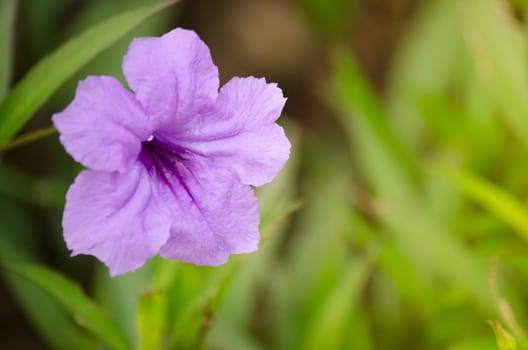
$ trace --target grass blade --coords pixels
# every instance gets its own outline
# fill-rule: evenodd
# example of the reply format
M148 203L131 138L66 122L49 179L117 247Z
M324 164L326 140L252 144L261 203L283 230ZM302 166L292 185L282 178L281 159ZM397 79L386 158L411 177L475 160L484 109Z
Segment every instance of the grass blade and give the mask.
M459 1L460 22L464 33L464 37L473 55L476 68L482 83L491 92L494 101L502 113L511 130L524 145L528 147L528 123L526 123L526 115L528 115L528 82L526 64L526 43L522 29L516 22L509 10L506 1L492 0Z
M16 0L4 0L0 2L0 52L3 52L0 56L0 101L2 101L8 90L11 78L12 54L13 27L16 10Z
M18 131L57 88L69 78L74 73L98 54L107 48L132 29L150 17L178 0L172 0L166 2L149 5L116 16L82 33L65 44L34 66L16 86L0 107L0 144L4 143Z
M371 185L377 196L377 213L385 226L396 236L402 247L415 261L418 265L426 267L446 280L462 288L480 306L481 310L489 314L493 314L492 300L487 287L487 273L486 266L460 242L454 239L448 230L429 212L428 204L418 190L418 185L402 166L397 149L385 141L392 132L388 127L386 118L381 112L381 107L371 108L378 103L351 56L342 55L336 63L339 78L336 85L337 97L336 105L341 109L341 121L366 172L364 177ZM386 130L382 134L379 130ZM396 139L392 135L389 139Z
M86 329L97 337L110 349L130 349L130 344L124 335L112 320L90 299L85 295L75 283L53 271L43 267L34 265L10 265L6 270L12 272L39 287L48 294L62 306L74 319L78 324Z
M528 241L528 211L524 205L514 197L499 187L484 179L468 173L461 173L451 176L454 182L465 194L490 212L494 214L510 227L524 239Z
M370 259L351 259L337 284L323 304L309 330L304 334L306 335L304 349L335 349L342 348L347 336L349 328L353 327L353 320L354 310L360 299L361 293L366 283L368 273L371 267Z

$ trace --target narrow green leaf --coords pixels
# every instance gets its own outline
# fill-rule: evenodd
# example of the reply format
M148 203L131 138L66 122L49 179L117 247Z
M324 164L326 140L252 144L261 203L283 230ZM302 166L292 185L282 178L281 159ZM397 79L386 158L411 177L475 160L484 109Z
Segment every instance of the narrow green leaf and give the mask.
M525 240L528 240L528 210L522 203L513 196L504 190L488 181L475 175L467 173L460 173L452 176L452 178L456 185L469 197L495 215L508 225Z
M347 26L357 12L360 1L354 0L328 0L324 1L316 0L301 0L300 2L306 11L308 16L323 34L336 34L342 32Z
M469 337L449 346L449 347L444 350L497 350L497 345L495 337L491 336L487 336L483 337Z
M62 306L80 326L85 328L102 341L105 345L111 349L130 349L130 344L122 332L103 310L83 293L75 283L53 271L43 267L34 265L10 265L6 269L29 281L40 288L48 294Z
M15 275L8 275L5 279L17 301L23 310L24 314L51 349L64 350L92 350L96 348L99 343L97 339L78 326L69 316L57 302L44 291L25 279Z
M130 339L136 340L138 337L136 323L138 308L143 294L149 282L151 274L151 269L147 266L134 272L110 278L107 267L98 263L91 290L93 298L109 315L116 324L126 335Z
M378 209L382 220L397 238L402 247L421 269L425 268L438 275L450 283L463 289L468 296L468 301L476 304L488 315L495 315L495 311L487 283L488 270L486 265L473 253L453 237L445 227L423 207L415 203L396 203L388 201L380 204Z
M166 322L167 296L165 291L159 292L145 293L140 299L136 321L139 339L138 344L140 349L148 350L153 349L161 349L166 329Z
M13 27L16 10L16 0L2 0L0 3L0 52L2 53L0 56L0 103L3 99L8 91L11 77L12 65Z
M493 330L496 336L498 345L500 350L517 350L517 343L514 337L510 333L506 331L498 321L488 321Z
M381 220L391 233L395 234L400 244L415 261L416 266L428 269L454 284L464 289L481 308L489 314L493 314L492 301L487 286L487 270L485 264L458 241L452 237L449 231L431 212L427 203L418 189L418 184L404 168L398 150L394 145L395 141L388 143L386 139L396 140L387 124L387 119L356 64L350 56L342 55L337 62L338 79L336 83L337 101L333 102L341 109L341 120L348 138L363 166L365 179L369 182L377 196L376 206Z
M336 68L336 72L335 76L338 77L339 93L341 98L346 100L347 109L353 104L353 109L358 115L358 122L361 122L369 131L369 137L375 138L380 147L390 150L391 164L393 176L399 176L394 180L401 183L406 182L405 178L412 180L416 170L410 155L408 151L390 128L383 107L379 101L374 91L370 86L368 81L364 79L357 63L347 58L345 53L339 53L335 56ZM345 122L344 126L349 132L353 123Z
M2 281L10 290L12 296L31 325L37 331L41 338L51 349L64 350L76 349L81 350L93 350L100 343L93 336L82 329L72 320L59 304L44 291L25 279L15 274L2 274ZM19 205L14 201L0 195L0 252L0 264L18 264L38 260L38 250L34 241L32 220L26 206ZM5 340L2 336L0 344L6 345ZM5 166L1 167L3 171Z
M456 0L444 0L442 1L423 1L418 3L416 12L412 17L402 41L396 49L395 56L391 65L386 93L386 105L391 114L392 125L396 133L400 135L411 151L418 152L422 150L421 145L426 134L421 120L417 102L425 94L436 94L447 90L459 74L456 69L460 62L464 48L462 39L457 26L456 9ZM438 59L441 55L442 61Z
M224 295L231 282L235 268L241 266L234 261L221 267L218 267L211 271L209 276L201 281L194 290L194 295L182 301L186 304L180 306L180 310L174 317L173 323L170 330L170 348L176 348L191 349L198 348L203 341L204 331L210 326L208 321L216 311L217 304ZM194 278L199 278L203 276L194 276ZM196 271L190 271L196 275Z
M526 49L526 42L522 28L516 22L505 1L494 0L459 1L460 21L467 44L472 51L475 67L480 76L481 83L489 90L506 123L508 123L511 130L524 145L528 147L528 124L525 119L528 114L528 73L526 67L527 56Z
M371 264L370 259L352 259L348 261L348 265L327 299L322 304L318 314L315 318L309 330L303 334L306 336L303 349L338 349L342 347L348 333L348 329L353 327L353 321L351 317L357 304L366 281Z
M151 16L179 0L171 0L166 2L149 5L116 16L88 30L69 41L37 64L27 74L16 86L0 107L0 144L4 143L17 132L56 89L74 73L98 54L107 48L128 32Z

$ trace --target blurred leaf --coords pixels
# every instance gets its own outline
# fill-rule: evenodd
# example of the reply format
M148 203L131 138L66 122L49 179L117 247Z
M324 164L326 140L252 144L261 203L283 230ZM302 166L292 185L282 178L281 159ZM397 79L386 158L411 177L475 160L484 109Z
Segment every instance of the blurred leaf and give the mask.
M97 345L97 340L77 326L67 314L49 295L33 284L17 275L6 273L5 282L11 291L12 295L28 320L50 348L62 350L69 350L73 349L88 350L94 349ZM32 221L25 211L13 202L3 201L4 197L0 196L0 264L15 264L24 262L33 261L37 258L36 242L32 234Z
M520 12L524 12L528 11L528 1L526 0L508 0L508 2L513 9Z
M462 341L457 343L446 348L446 350L497 350L497 345L496 340L492 337L485 337L481 338L471 337Z
M505 1L496 0L459 1L460 19L467 44L472 52L475 65L481 81L491 93L505 120L509 125L511 130L524 145L528 147L528 124L525 119L528 114L528 72L526 68L527 56L527 47L523 31L514 18Z
M16 0L2 0L0 3L0 52L2 53L0 56L0 103L3 100L9 88L12 71L12 61L13 41L14 33L13 28L16 11Z
M492 327L497 339L497 343L500 350L517 350L517 343L514 337L503 328L501 324L497 321L489 321L490 326Z
M349 208L346 195L349 187L348 168L343 152L335 149L333 154L331 145L318 140L311 135L304 138L304 154L309 155L303 164L305 177L302 186L302 193L307 198L305 206L296 221L296 230L288 247L288 265L292 288L292 295L303 312L310 313L309 309L303 306L311 298L319 300L318 292L328 292L329 286L324 283L332 280L339 273L342 266L345 248L343 243L348 223ZM325 291L316 290L317 285Z
M366 180L370 183L378 197L377 212L384 223L397 238L402 247L414 258L417 268L433 271L464 289L480 307L482 311L493 314L492 300L487 287L487 267L459 242L455 240L445 228L428 211L427 205L417 190L417 186L403 166L399 151L402 147L395 147L396 140L388 126L382 109L353 59L346 55L340 55L336 62L337 76L336 87L337 99L334 103L341 112L341 121L352 148L362 163Z
M489 169L497 154L501 151L500 146L505 138L504 132L494 116L473 115L466 109L468 107L449 97L423 94L421 98L417 103L421 114L419 121L421 123L426 122L428 142L435 144L436 148L430 151L435 153L429 158L434 158L434 154L445 157L449 155L453 162L465 162L470 169L483 170ZM439 177L431 177L432 180L437 181ZM477 94L478 99L482 101L482 96Z
M162 344L166 330L166 309L167 305L165 292L155 292L153 293L145 293L140 300L136 319L139 338L138 344L140 349L148 350L153 349L162 349Z
M455 76L457 64L461 57L463 46L463 42L457 26L456 7L456 0L445 0L441 1L423 1L419 3L416 12L413 16L401 43L397 48L396 55L390 74L388 97L392 103L405 103L409 107L414 107L418 97L423 93L430 95L445 92ZM441 61L437 58L441 56Z
M420 116L419 102L424 95L435 96L447 91L457 77L460 64L463 58L464 48L462 39L457 26L456 5L456 0L444 0L440 1L421 1L417 3L417 8L410 21L401 42L396 49L394 61L391 65L387 90L387 110L391 111L389 122L395 131L408 146L412 152L421 152L421 144L429 135L425 134Z
M520 304L519 301L518 287L510 288L514 286L503 285L499 287L499 278L504 276L504 274L499 274L499 270L497 265L495 265L490 269L489 280L489 284L496 304L502 318L509 330L510 330L518 345L522 349L528 349L528 339L524 330L520 325L516 315L512 306L517 305L517 309L521 310L525 310L525 303ZM522 313L523 320L527 320ZM494 326L490 321L490 325Z
M109 276L107 267L102 264L97 264L95 276L93 283L93 292L94 298L116 323L121 330L126 334L128 339L137 339L139 335L137 334L136 321L138 309L142 295L148 288L148 283L151 275L150 262L147 262L146 266L134 272L114 277Z
M354 322L353 317L355 308L358 302L366 282L371 263L368 259L358 259L349 259L345 270L335 286L329 286L332 290L327 299L323 301L318 314L315 318L309 330L304 333L305 337L303 349L341 349L349 333L348 330L353 327Z
M305 9L308 15L323 34L329 34L338 35L346 30L353 16L357 12L357 8L360 1L356 0L299 0Z
M438 222L427 214L423 209L413 206L387 204L389 205L379 207L381 217L397 236L401 245L415 259L415 263L420 265L419 269L430 269L452 283L464 289L469 297L468 301L476 303L483 312L489 315L494 315L495 311L487 284L487 270L485 264L481 261L459 242L452 237L449 232L444 230Z
M178 0L172 0L166 2L145 6L114 17L84 32L68 42L34 66L16 86L0 107L0 144L4 143L20 129L24 124L57 88L75 72L99 53L111 45L122 36L148 18L170 5L174 4Z
M385 239L377 259L378 267L396 287L396 292L410 305L414 305L418 314L429 315L435 306L434 289L429 280L424 279L413 265L413 261L398 248L396 241Z
M27 31L32 34L25 37L23 52L33 59L43 56L49 52L51 48L60 46L59 36L55 33L62 30L65 19L63 18L67 4L62 0L30 0L32 1L17 0L20 6L21 24L23 27L27 27Z
M359 65L344 52L335 52L334 61L336 70L335 77L338 90L337 92L339 101L330 101L335 105L339 103L338 107L345 108L348 112L353 111L358 114L356 122L366 129L364 137L375 140L371 147L390 150L390 157L386 157L384 162L392 176L385 179L392 182L386 185L396 191L402 191L409 192L416 175L416 166L407 150L391 129L385 114L384 109L367 80L363 77ZM353 128L353 124L347 121L343 125L348 133ZM375 156L379 152L372 151L370 156Z
M43 178L41 175L38 179L26 172L7 164L0 165L0 195L7 199L16 200L24 202L39 205L44 207L62 209L64 205L64 190L67 186L63 181L56 178Z
M350 215L349 196L351 185L349 175L349 165L344 151L336 146L334 140L320 139L311 134L306 134L303 138L303 157L301 165L302 182L300 191L306 199L305 206L296 218L293 232L286 248L284 268L280 269L276 268L272 272L277 275L270 284L271 304L281 308L270 315L270 333L281 335L274 339L273 347L279 349L287 349L304 346L309 333L313 331L313 324L336 286L343 277L344 271L348 264L348 247L346 235L349 231Z
M371 318L368 312L362 307L365 303L361 303L361 304L357 306L355 311L353 314L353 320L350 325L348 332L343 349L355 350L359 349L364 350L374 350L375 337L372 335Z
M469 197L495 215L508 225L525 240L528 240L528 210L521 202L498 186L484 179L469 173L457 173L452 178L456 185Z
M25 315L43 339L52 349L65 350L77 349L82 350L92 350L97 347L99 342L91 335L86 333L74 323L66 312L45 292L30 282L16 275L7 275L6 279L13 294L23 310L25 311Z
M265 275L268 270L270 261L274 253L276 245L268 245L261 247L258 254L252 255L242 264L240 261L234 269L230 283L224 285L225 291L225 296L215 313L210 315L213 321L212 326L207 338L206 344L206 348L234 348L241 347L245 349L259 349L257 343L250 334L248 326L252 318L253 305L258 295L258 284ZM278 236L275 235L270 238L276 241Z
M107 346L111 349L130 349L129 342L121 331L111 319L91 300L85 295L75 283L62 276L55 272L43 267L35 265L9 265L7 270L29 281L46 292L61 305L75 320L79 325L87 329L96 336Z
M221 300L225 294L227 288L230 284L235 267L239 267L238 261L233 261L221 267L207 268L207 273L200 273L205 271L198 266L199 272L195 266L184 265L187 271L187 275L182 275L182 281L174 280L173 283L186 282L185 277L195 278L197 281L191 285L189 290L193 292L179 300L184 305L178 305L178 310L173 316L172 322L169 329L169 348L190 349L199 348L204 340L205 332L210 326L211 318L215 315L219 300ZM179 288L179 285L174 285L173 288ZM167 294L167 298L171 298L171 294ZM196 276L189 276L192 274Z
M122 70L123 55L127 52L128 47L132 39L138 37L158 36L166 32L168 28L171 28L178 19L181 7L177 6L176 8L160 12L142 23L116 41L111 47L100 54L80 69L75 75L73 79L64 84L60 91L74 92L76 80L81 79L88 75L108 75L113 76L121 80L126 87L127 85ZM164 1L156 0L116 0L112 1L100 0L93 0L86 3L84 7L64 30L64 38L68 38L74 34L79 33L86 28L89 28L91 24L99 22L114 15L128 11L148 3L159 3ZM60 96L60 93L56 93L57 105L61 106L67 104L71 99L70 93Z

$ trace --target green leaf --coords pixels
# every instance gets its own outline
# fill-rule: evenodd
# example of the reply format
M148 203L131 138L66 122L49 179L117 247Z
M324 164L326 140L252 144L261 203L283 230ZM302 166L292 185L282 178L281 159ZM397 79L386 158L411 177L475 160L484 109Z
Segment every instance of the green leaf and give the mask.
M98 343L97 339L86 332L73 322L69 316L57 302L44 291L25 279L13 274L7 276L5 279L17 301L23 310L25 315L51 349L64 350L76 349L81 350L91 350L97 347Z
M367 280L368 272L371 266L371 259L349 259L347 266L341 277L333 287L329 296L322 304L320 309L312 324L308 331L303 334L306 336L303 349L337 349L341 348L348 334L349 329L353 327L353 314Z
M4 143L18 131L42 105L51 94L74 73L98 54L107 48L128 32L151 16L170 5L174 4L177 0L171 0L166 2L153 4L136 9L114 17L82 33L65 44L34 66L16 86L0 107L0 144Z
M487 286L487 274L486 265L450 234L448 228L432 214L427 203L419 189L418 183L402 165L403 159L400 154L397 140L388 126L387 119L373 92L358 68L356 63L350 56L342 55L336 63L338 79L336 85L337 99L336 104L341 112L341 120L353 150L357 155L365 172L364 177L370 184L378 197L375 204L377 213L385 226L396 236L401 247L415 260L416 266L428 269L461 288L488 314L494 314L490 295ZM393 140L390 144L387 140Z
M505 120L509 125L511 130L524 145L528 147L528 124L525 119L528 114L528 73L526 67L527 56L526 51L526 43L522 29L517 23L505 1L492 0L459 1L460 19L467 43L472 52L476 69L480 76L481 83L490 91L495 102Z
M0 52L2 53L0 56L0 103L3 99L8 91L11 77L12 65L13 27L16 10L16 0L2 0L0 3Z
M317 0L301 0L300 2L309 17L323 34L336 34L342 32L347 26L357 12L360 1L354 0L327 0L323 1Z
M141 297L148 285L150 278L151 270L148 265L138 270L133 273L129 273L113 277L109 277L108 270L102 263L97 265L92 287L93 298L110 316L115 322L118 327L127 335L128 339L138 339L136 324L136 318Z
M140 299L136 320L139 339L139 349L149 350L152 349L161 349L166 329L167 298L165 290L162 292L146 292Z
M417 102L424 94L436 94L447 90L458 75L456 69L460 62L464 48L462 39L458 31L456 13L456 0L444 0L442 1L421 1L417 6L416 13L412 17L401 43L397 48L389 73L389 80L387 86L387 109L391 111L391 119L394 130L400 135L411 151L419 152L424 138L424 133ZM449 117L444 119L449 122ZM439 61L437 57L443 57Z
M5 274L2 279L2 283L9 287L12 295L24 315L43 340L51 349L64 350L76 349L81 350L93 350L99 342L91 335L77 325L73 321L58 303L45 292L30 282L14 274ZM22 206L0 195L0 210L1 214L0 237L0 258L1 264L18 264L22 262L35 261L39 255L32 232L34 227L26 206Z
M508 225L525 240L528 240L528 211L522 203L506 191L486 180L475 175L467 173L460 173L452 176L453 181L466 195L495 215Z
M61 275L53 271L43 267L34 265L8 265L7 270L29 281L40 288L60 304L71 317L82 327L86 329L102 341L105 345L111 349L130 349L129 342L121 331L116 325L100 307L85 295L75 283Z
M203 337L206 330L210 325L209 319L215 314L219 301L223 298L228 286L230 285L236 267L241 267L237 260L223 266L205 270L200 268L186 266L182 271L183 283L188 282L193 285L193 279L200 281L194 283L192 296L189 295L179 301L183 305L178 305L178 309L174 314L173 322L169 331L170 337L169 342L170 348L193 349L198 348L203 341Z
M410 154L401 141L395 134L387 122L384 109L367 80L363 77L359 67L356 62L350 59L346 53L342 52L338 52L335 57L336 69L336 83L338 87L338 101L333 101L338 108L344 108L348 114L352 109L357 115L357 123L361 123L363 128L368 128L368 133L365 137L375 139L376 146L385 149L390 150L390 157L386 159L394 178L394 182L404 186L403 190L408 190L404 187L411 186L408 182L412 181L416 171L416 165L414 164ZM347 132L352 132L353 123L346 121L343 124Z
M473 337L469 337L452 345L444 350L497 350L497 345L496 341L493 336L480 337L479 338Z
M506 331L498 321L488 321L493 330L496 336L498 345L500 350L517 350L517 343L514 337L510 333Z

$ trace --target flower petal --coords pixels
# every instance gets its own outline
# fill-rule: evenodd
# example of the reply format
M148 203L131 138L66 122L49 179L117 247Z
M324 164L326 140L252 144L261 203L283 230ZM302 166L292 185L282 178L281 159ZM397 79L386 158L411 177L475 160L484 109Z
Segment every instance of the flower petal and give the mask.
M250 78L234 78L222 87L217 101L216 110L207 115L198 116L193 123L181 131L179 135L171 137L177 138L180 145L212 159L217 163L234 171L244 184L259 186L271 181L277 174L288 159L290 151L290 144L282 128L275 123L279 117L286 100L276 84L267 84L265 79Z
M218 70L213 62L208 48L195 32L178 28L160 37L135 39L130 46L123 62L123 70L129 85L150 115L156 119L158 128L167 130L178 127L189 119L194 117L204 105L216 99L219 85Z
M230 254L250 253L258 249L259 234L258 230L259 218L258 202L250 186L242 185L232 173L221 168L217 169L209 168L197 161L187 160L179 172L179 187L174 186L174 219L168 241L161 247L160 255L165 258L172 258L199 265L208 265L213 266L222 264L227 261Z
M160 248L166 241L169 235L170 221L170 216L163 204L163 198L157 197L156 183L151 182L145 169L141 166L135 165L126 173L91 171L82 171L68 191L66 205L63 218L64 237L68 247L72 251L72 255L87 254L95 256L109 267L111 275L118 275L141 267L147 259L157 254Z
M75 160L92 169L109 171L124 170L134 162L141 149L141 142L147 138L152 132L148 120L139 103L132 94L121 85L118 80L112 77L102 77L91 76L78 84L75 99L61 112L56 114L52 117L55 127L60 131L60 141Z

